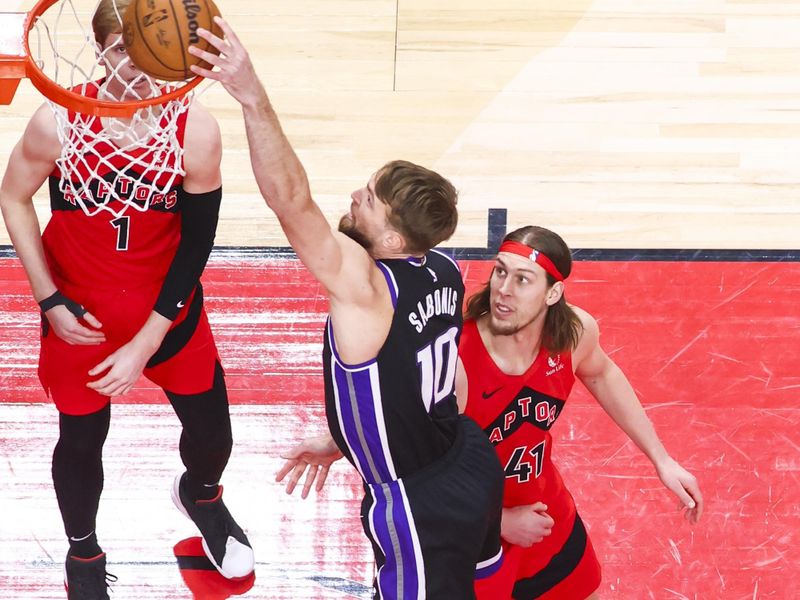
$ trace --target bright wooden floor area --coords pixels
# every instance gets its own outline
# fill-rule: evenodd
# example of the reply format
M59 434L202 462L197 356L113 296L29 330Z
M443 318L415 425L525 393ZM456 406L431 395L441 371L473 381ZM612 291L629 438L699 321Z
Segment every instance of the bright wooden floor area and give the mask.
M666 445L700 479L708 506L702 523L693 529L683 522L646 461L582 389L577 389L556 431L559 463L604 566L603 600L794 599L800 488L797 334L800 330L800 237L800 0L494 0L218 0L221 11L245 41L311 179L312 190L333 221L347 208L349 193L386 161L401 157L436 168L461 188L461 223L451 246L484 247L488 208L507 208L510 228L533 222L560 231L573 248L778 250L796 258L788 262L577 262L568 297L599 317L605 348L629 375ZM258 557L256 585L245 597L255 600L339 600L370 597L371 555L357 519L361 485L352 470L337 464L321 499L287 498L272 480L287 442L321 428L320 330L327 308L319 289L297 261L235 251L214 254L205 275L208 310L227 373L237 445L225 476L227 502L251 535ZM49 473L57 416L36 380L39 318L20 264L9 254L7 232L0 226L0 597L24 600L64 599L60 572L66 547ZM178 468L176 420L152 383L142 380L126 403L116 403L106 455L107 482L98 520L113 572L121 577L111 598L130 600L191 598L176 567L171 546L195 530L170 504L167 487ZM250 169L240 111L220 87L212 87L201 96L223 125L225 201L217 244L230 247L285 246L286 240L258 194ZM0 107L0 171L41 96L24 81L12 106ZM488 275L487 261L465 262L465 275L472 290ZM0 10L28 9L34 1L0 0ZM42 193L35 198L43 224L49 203Z
M559 230L573 247L670 248L796 248L800 213L800 35L800 2L747 0L651 0L643 4L609 0L500 0L488 4L474 0L219 0L220 9L246 43L311 179L313 191L333 219L345 210L348 195L385 161L401 157L428 165L451 177L461 190L462 223L451 245L484 245L487 207L508 207L510 225L537 223ZM283 246L286 241L258 195L250 170L240 112L220 87L214 87L201 97L222 123L225 144L224 177L226 194L219 243L228 246ZM0 108L0 169L40 96L25 82L12 106ZM14 11L33 4L4 0L3 7ZM76 6L94 7L94 0L75 0ZM37 198L44 220L46 200Z

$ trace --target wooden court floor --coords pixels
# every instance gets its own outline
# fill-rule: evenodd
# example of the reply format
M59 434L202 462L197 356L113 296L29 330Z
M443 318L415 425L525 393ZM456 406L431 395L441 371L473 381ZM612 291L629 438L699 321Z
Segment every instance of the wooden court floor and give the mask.
M600 318L604 347L628 373L668 449L699 477L708 505L704 520L693 529L684 523L647 463L581 388L575 392L555 432L557 460L605 568L601 599L793 599L800 511L798 313L800 297L800 160L800 1L718 0L656 0L635 4L612 0L500 0L488 6L473 0L267 0L219 0L220 9L245 41L309 174L315 196L333 221L349 203L348 195L384 162L398 157L418 161L451 177L461 192L459 230L449 244L460 258L471 290L488 274L488 209L506 209L509 228L534 223L557 230L580 252L567 297ZM273 479L282 447L321 427L320 330L327 307L318 287L295 260L276 250L287 243L259 196L250 172L240 111L218 86L200 96L223 125L225 197L217 250L205 274L209 313L229 378L236 444L226 476L226 501L248 531L256 549L257 579L244 598L290 600L367 598L372 572L370 552L358 521L359 481L343 464L334 470L324 494L304 501L284 495ZM36 382L37 316L24 275L0 227L0 597L27 599L64 598L60 577L65 545L48 469L57 416ZM152 384L143 379L128 401L115 405L106 456L106 488L99 518L100 537L118 580L113 598L229 598L227 591L194 595L179 574L171 547L195 532L169 502L168 487L178 469L176 420ZM12 106L0 107L0 170L40 96L24 81ZM2 0L0 10L25 10L33 3ZM35 198L43 225L47 217L47 198ZM95 2L75 0L88 13Z
M331 218L340 216L349 193L386 161L402 157L442 171L461 189L461 226L450 244L457 246L485 245L487 207L507 207L511 224L538 223L561 232L572 247L697 248L797 248L800 98L800 2L749 0L650 0L644 4L609 0L500 0L488 4L474 0L219 0L219 8L245 42L282 118L282 122L309 173L314 194ZM217 85L200 96L221 122L225 147L223 162L225 198L218 244L225 246L280 246L286 242L259 197L250 171L240 110ZM41 96L24 82L13 105L0 109L0 168ZM0 10L30 9L32 0L2 0ZM72 0L77 11L89 16L97 0ZM43 222L47 216L45 197L37 196Z

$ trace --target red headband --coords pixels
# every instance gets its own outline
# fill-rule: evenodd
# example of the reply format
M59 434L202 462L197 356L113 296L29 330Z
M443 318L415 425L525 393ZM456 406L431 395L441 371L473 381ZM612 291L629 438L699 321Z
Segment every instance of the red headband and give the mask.
M514 241L504 241L497 252L506 252L521 256L530 260L541 266L544 270L558 281L563 281L565 278L559 271L551 260L543 253L520 242Z

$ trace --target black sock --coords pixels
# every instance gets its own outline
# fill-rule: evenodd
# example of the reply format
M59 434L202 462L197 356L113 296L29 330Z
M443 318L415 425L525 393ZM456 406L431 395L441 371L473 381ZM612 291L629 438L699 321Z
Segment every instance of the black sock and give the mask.
M69 543L70 547L69 552L70 556L87 559L94 558L103 552L99 545L97 539L96 535L93 531L91 534L81 539L69 538Z

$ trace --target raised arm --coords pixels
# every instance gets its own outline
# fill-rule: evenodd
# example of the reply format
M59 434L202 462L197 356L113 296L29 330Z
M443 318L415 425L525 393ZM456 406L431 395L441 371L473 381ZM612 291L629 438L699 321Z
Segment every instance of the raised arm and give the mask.
M333 300L370 304L378 290L385 286L380 272L365 250L347 237L332 229L319 207L312 199L308 180L304 169L284 133L266 91L257 76L247 52L228 24L217 17L217 22L226 36L224 40L201 28L197 33L222 52L222 56L216 56L191 46L190 51L219 69L214 71L193 66L192 70L199 75L220 81L229 93L242 104L253 170L261 193L267 204L275 213L290 243L303 263L325 287Z
M674 460L665 449L625 374L602 349L599 342L599 328L595 319L583 310L574 308L583 323L583 334L574 354L576 376L580 379L606 412L651 461L665 486L673 492L687 509L687 518L693 523L700 519L703 506L702 496L695 477Z

